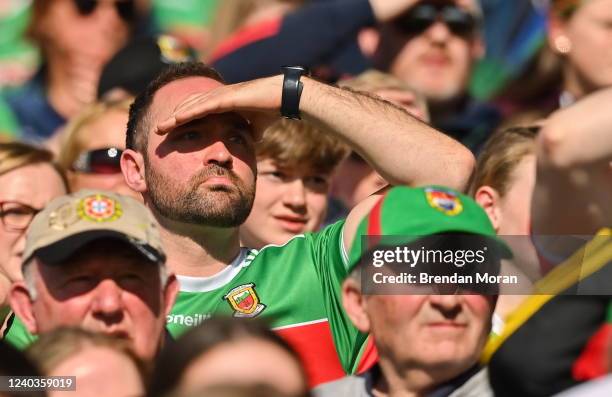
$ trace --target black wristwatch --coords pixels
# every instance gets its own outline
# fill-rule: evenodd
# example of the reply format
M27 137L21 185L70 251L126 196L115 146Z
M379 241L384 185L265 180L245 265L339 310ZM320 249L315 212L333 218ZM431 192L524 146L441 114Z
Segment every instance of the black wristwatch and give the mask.
M291 119L301 119L299 108L300 99L303 88L303 84L300 80L301 76L308 73L306 68L299 66L283 66L281 69L284 76L283 82L281 106L280 112L283 117Z

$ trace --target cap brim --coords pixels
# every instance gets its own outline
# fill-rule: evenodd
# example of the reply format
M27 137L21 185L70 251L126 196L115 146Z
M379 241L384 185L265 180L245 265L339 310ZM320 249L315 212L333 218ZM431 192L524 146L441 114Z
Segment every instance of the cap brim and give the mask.
M491 236L488 236L488 237L492 243L493 242L499 249L500 258L503 259L512 259L514 256L512 251L504 240L496 236L495 237Z
M164 254L147 244L144 244L122 233L111 230L91 230L76 234L46 246L35 250L31 256L39 258L44 262L52 265L59 264L65 261L83 247L88 244L97 240L110 239L116 239L126 243L145 258L148 262L164 263L166 258ZM27 257L25 261L30 260Z

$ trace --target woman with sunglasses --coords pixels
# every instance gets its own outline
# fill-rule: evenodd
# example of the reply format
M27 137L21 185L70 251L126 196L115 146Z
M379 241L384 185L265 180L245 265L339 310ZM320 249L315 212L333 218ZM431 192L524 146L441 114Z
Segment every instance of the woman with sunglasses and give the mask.
M0 297L0 328L9 312L7 297L8 289L11 282L22 279L21 268L21 257L25 244L25 232L35 214L54 198L67 193L67 186L64 174L52 161L53 156L51 152L21 143L0 143Z
M94 101L99 77L105 63L122 47L126 44L135 25L139 0L32 0L32 16L26 33L40 48L42 56L42 66L35 76L20 89L6 95L6 100L18 123L24 140L39 142L50 138L69 118L74 116L88 104Z
M77 191L81 189L99 189L111 191L142 199L125 184L120 168L120 160L125 144L125 129L127 124L129 108L132 97L118 102L104 101L96 103L88 107L75 117L71 119L62 133L62 141L58 161L61 167L66 170L71 191Z

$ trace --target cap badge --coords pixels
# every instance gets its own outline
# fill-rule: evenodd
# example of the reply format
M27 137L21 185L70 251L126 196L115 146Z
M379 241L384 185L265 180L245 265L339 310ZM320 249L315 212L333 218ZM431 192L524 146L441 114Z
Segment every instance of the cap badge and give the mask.
M457 215L463 211L463 206L458 196L454 192L433 188L426 188L425 190L426 198L430 206L447 215L452 216Z
M72 204L67 203L61 206L51 213L49 217L49 227L56 230L63 230L67 228L78 221L79 219L76 213Z
M104 195L98 194L86 197L79 201L77 209L77 213L81 219L93 222L103 222L114 221L120 218L122 214L122 209L120 204L115 200Z

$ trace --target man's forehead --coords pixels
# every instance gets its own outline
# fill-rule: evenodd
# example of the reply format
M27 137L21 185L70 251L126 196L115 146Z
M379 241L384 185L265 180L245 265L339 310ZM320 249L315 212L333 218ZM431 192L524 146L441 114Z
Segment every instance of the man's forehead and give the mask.
M208 92L224 85L220 82L213 79L201 76L193 76L173 81L160 88L155 94L151 106L151 114L155 117L158 122L170 116L178 105L186 99L193 95Z

